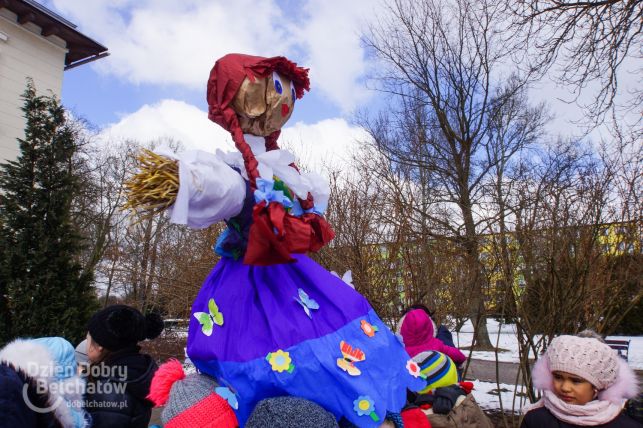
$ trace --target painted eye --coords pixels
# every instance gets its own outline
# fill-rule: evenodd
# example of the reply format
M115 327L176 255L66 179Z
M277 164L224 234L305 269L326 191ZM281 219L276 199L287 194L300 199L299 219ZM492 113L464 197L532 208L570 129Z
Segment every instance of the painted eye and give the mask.
M291 95L293 104L295 103L296 99L296 93L295 88L293 83L291 83Z
M278 74L273 72L273 77L274 85L275 89L278 94L282 94L283 90L281 80Z

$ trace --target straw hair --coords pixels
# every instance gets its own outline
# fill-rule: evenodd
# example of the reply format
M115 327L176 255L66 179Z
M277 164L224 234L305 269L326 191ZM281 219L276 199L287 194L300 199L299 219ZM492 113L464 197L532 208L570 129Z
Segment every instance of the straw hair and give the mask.
M179 179L178 164L176 160L157 154L147 149L143 149L136 157L139 172L135 174L124 183L127 195L127 201L123 206L123 210L130 209L136 212L143 212L145 217L150 217L164 210L173 205L176 199L179 187Z

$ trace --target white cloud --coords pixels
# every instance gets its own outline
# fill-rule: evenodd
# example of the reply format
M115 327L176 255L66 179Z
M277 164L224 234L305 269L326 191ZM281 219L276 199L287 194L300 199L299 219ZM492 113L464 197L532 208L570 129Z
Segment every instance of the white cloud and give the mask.
M301 44L308 56L305 63L311 68L311 79L312 85L318 86L326 97L347 112L366 101L371 95L361 83L357 83L365 74L368 64L365 58L365 53L360 44L360 35L367 24L367 19L374 17L377 2L372 0L328 0L324 1L311 1L307 3L306 10L308 17L295 32L296 38Z
M109 48L111 56L91 65L100 71L135 84L142 83L163 85L175 84L192 89L203 89L210 70L216 59L230 52L236 52L266 56L285 55L302 65L311 68L312 86L346 113L368 97L367 92L358 81L366 69L363 50L359 41L362 17L372 15L372 2L368 0L309 0L301 6L302 13L294 14L280 8L276 0L238 0L227 2L215 0L188 0L181 2L166 0L96 0L81 2L77 0L49 0L55 9L79 24L81 30L95 38ZM298 57L296 52L304 52L307 57Z
M128 80L133 83L177 84L192 88L202 89L215 59L231 52L275 54L288 50L289 42L282 29L273 24L281 20L281 13L272 0L237 0L233 2L209 1L204 0L181 2L146 0L136 2L126 1L98 0L79 5L75 0L53 0L56 8L77 20L83 28L107 46L112 56L95 64L99 70ZM249 19L248 10L254 11Z
M143 106L137 111L123 117L119 122L107 126L100 134L100 139L104 142L132 139L143 143L164 138L170 138L181 142L186 149L198 149L213 152L218 148L227 151L236 150L228 132L207 118L207 113L194 106L181 101L171 100L164 100L156 104ZM326 172L329 166L333 169L339 169L348 162L351 153L356 149L358 141L363 141L368 137L362 128L350 125L344 119L336 118L321 121L313 124L306 124L299 122L283 129L279 142L281 146L290 150L299 158L301 163L311 170L321 173Z
M351 125L341 118L336 118L319 121L313 124L306 124L299 122L290 127L284 128L280 138L280 145L292 151L298 158L300 163L310 169L321 173L329 170L339 170L350 161L350 157L358 147L358 143L367 140L368 136L363 128Z
M181 101L167 99L152 105L145 105L135 112L125 116L118 122L107 126L100 134L100 139L104 141L117 140L133 140L143 143L161 139L173 139L182 143L185 148L205 150L213 152L218 148L225 150L232 150L234 146L228 133L207 118L207 113L194 106Z

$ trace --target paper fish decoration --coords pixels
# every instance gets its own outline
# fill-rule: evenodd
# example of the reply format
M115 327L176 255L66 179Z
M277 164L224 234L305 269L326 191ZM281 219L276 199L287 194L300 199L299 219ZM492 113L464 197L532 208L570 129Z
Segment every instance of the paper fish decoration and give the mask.
M203 334L207 336L211 336L213 329L214 325L222 326L224 322L223 314L220 311L213 298L208 300L208 313L204 312L195 312L194 316L198 321L200 323Z
M344 358L337 358L337 364L342 370L346 371L349 375L353 376L357 376L361 374L361 372L355 365L356 362L365 361L365 355L363 351L358 348L354 348L349 344L344 341L340 341L340 349Z
M364 333L369 337L374 337L375 333L379 331L378 327L371 324L365 320L361 320L361 328Z
M297 301L303 308L308 317L312 319L312 315L311 310L317 310L320 306L314 299L310 298L306 292L300 288L298 290L298 297L294 297L295 301Z

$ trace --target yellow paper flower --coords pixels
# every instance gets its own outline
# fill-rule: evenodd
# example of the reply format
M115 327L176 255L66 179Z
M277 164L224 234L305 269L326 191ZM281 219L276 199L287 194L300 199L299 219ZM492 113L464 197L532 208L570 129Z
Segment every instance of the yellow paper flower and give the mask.
M288 352L284 352L283 350L276 350L278 351L269 354L268 359L273 371L282 372L287 371L291 372L294 367L292 364L292 361Z

